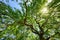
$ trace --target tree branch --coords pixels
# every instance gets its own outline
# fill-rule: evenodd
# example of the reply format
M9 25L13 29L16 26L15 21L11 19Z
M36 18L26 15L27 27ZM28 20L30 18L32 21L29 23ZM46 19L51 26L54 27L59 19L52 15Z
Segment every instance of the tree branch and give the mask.
M43 35L44 32L42 27L41 27L39 23L35 18L36 23L37 23L40 30L40 33L38 33Z
M26 4L28 1L28 0L25 2L25 6L26 10L24 21L24 25L29 26L30 26L32 32L36 34L39 34L38 31L33 28L33 25L30 25L26 23L27 21L26 22L27 18L27 4Z
M26 26L30 26L32 32L39 35L39 33L35 28L34 30L33 25L30 25L25 23Z

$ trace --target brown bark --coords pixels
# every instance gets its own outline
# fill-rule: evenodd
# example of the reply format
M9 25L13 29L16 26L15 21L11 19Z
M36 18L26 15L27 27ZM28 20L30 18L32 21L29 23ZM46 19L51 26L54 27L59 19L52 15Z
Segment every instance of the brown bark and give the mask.
M46 40L43 38L44 37L40 35L39 38L39 40Z
M45 40L45 38L43 36L43 32L41 31L39 35L38 35L40 40Z

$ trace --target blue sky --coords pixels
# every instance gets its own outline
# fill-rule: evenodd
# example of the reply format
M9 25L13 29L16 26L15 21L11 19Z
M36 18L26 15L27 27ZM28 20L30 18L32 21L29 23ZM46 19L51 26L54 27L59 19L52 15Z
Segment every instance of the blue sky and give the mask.
M21 9L20 5L17 4L22 1L17 0L20 2L16 2L16 0L13 1L9 0L9 2L6 2L6 0L2 1L7 4L8 6L9 4L12 8L16 7L15 8L20 10ZM0 0L1 1L3 0Z

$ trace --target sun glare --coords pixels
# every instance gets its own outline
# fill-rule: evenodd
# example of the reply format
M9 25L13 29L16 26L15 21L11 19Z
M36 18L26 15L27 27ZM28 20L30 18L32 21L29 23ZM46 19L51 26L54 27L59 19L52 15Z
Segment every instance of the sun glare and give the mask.
M42 8L41 12L44 13L48 13L48 11L47 7L43 7L45 8Z
M51 0L47 0L47 3L44 5L46 6L53 1Z
M52 2L52 0L48 0L48 3Z

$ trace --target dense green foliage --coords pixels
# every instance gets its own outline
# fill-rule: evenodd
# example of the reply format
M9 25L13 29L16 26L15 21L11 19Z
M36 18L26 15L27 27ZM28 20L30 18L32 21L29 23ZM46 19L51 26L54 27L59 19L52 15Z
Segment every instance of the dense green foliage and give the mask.
M0 2L0 40L60 40L60 0L52 0L51 2L47 0L21 0L22 2L18 4L21 6L21 9L19 10L15 8L14 10L8 5L7 5L1 1ZM8 2L10 1L6 0L6 2ZM18 0L15 1L18 2ZM11 0L13 1L15 0Z

